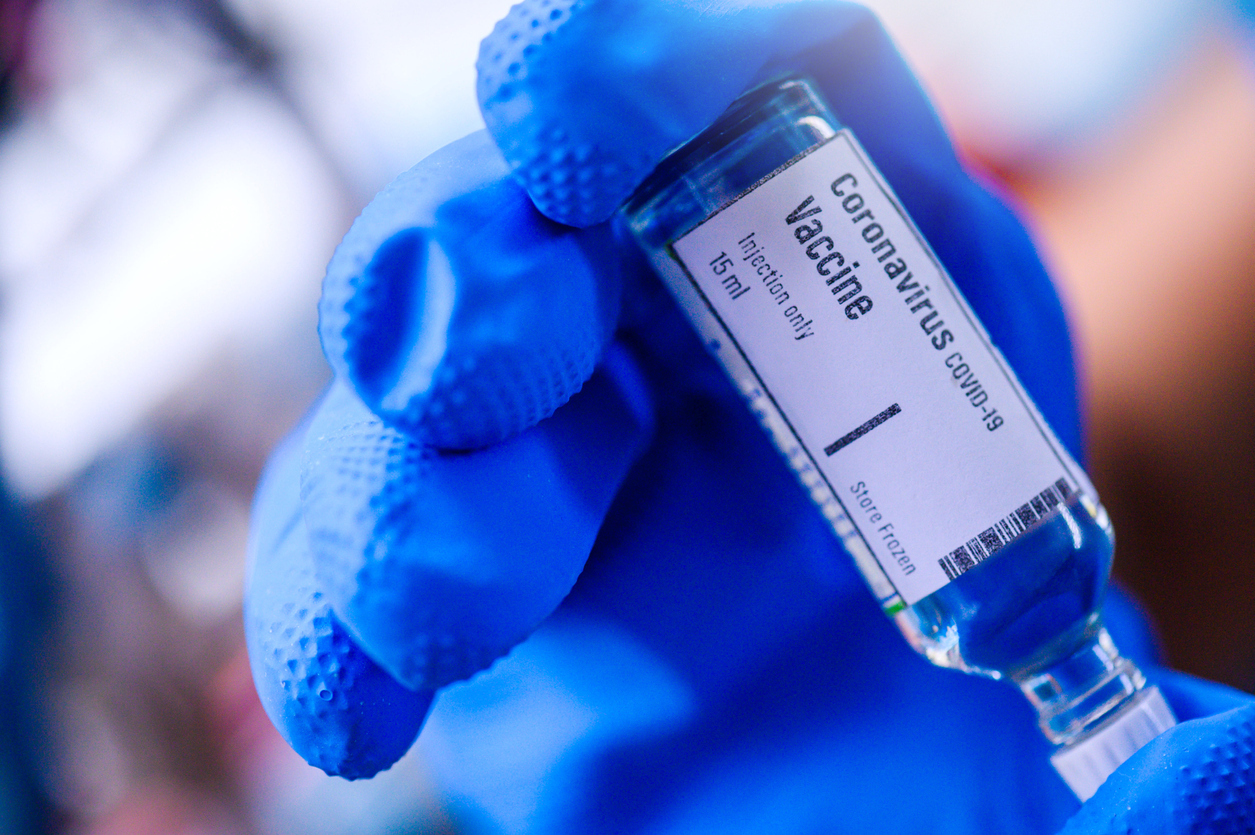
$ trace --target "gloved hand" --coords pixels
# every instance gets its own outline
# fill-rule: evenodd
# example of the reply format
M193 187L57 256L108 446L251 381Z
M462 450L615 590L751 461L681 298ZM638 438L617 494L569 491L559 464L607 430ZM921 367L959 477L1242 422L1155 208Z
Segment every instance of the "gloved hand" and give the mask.
M313 764L352 779L386 768L410 746L430 708L424 757L456 808L487 831L701 831L1056 832L1078 805L1052 770L1031 710L1013 687L934 668L910 652L872 600L826 525L668 297L605 218L667 150L696 133L757 78L791 67L806 70L873 157L1063 441L1079 458L1080 438L1070 347L1062 311L1028 238L1011 213L963 172L923 94L872 16L851 3L803 2L744 9L703 2L541 1L517 6L481 48L479 96L491 131L451 144L396 180L359 217L327 269L319 330L337 380L308 422L276 453L257 495L245 615L250 652L261 701L289 742ZM1184 721L1125 764L1071 822L1068 831L1246 832L1255 816L1255 705L1229 689L1162 672L1158 681ZM1108 604L1108 625L1127 655L1148 665L1151 641L1136 611L1118 594ZM433 692L495 663L492 669L446 690L431 709Z

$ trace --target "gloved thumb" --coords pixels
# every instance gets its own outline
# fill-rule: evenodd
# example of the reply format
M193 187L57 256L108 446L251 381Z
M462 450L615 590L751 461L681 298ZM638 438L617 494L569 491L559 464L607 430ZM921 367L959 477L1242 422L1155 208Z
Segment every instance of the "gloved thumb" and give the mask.
M1233 835L1252 832L1255 820L1255 700L1233 689L1165 670L1155 680L1182 722L1152 741L1117 769L1061 831L1061 835L1114 835L1135 832L1141 835Z

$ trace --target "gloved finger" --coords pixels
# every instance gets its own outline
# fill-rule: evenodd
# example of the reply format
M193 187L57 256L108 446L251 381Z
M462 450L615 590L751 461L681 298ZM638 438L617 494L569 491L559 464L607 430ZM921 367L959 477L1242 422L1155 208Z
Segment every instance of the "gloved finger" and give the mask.
M811 74L843 123L851 127L891 184L1063 442L1078 459L1081 449L1071 350L1062 309L1028 237L1012 213L964 173L927 98L874 16L860 5L832 0L742 5L624 0L592 0L580 3L527 0L515 7L480 46L478 95L486 123L520 182L545 215L583 227L607 219L664 155L708 126L738 94L755 81L792 69Z
M526 0L513 7L480 46L477 93L486 122L506 158L542 212L558 221L582 228L604 222L667 153L703 130L783 52L795 53L838 36L867 16L865 9L849 3L808 0L767 5L599 0L592 2Z
M244 608L246 636L254 681L264 709L285 740L310 764L348 779L368 778L401 758L417 736L433 699L432 691L410 691L386 673L357 646L334 615L316 579L299 501L300 457L304 427L299 428L275 452L262 478L254 505Z
M399 681L414 689L436 688L481 670L529 634L567 595L584 565L615 492L650 435L651 406L637 371L624 351L612 347L599 370L569 402L548 419L502 443L471 453L442 454L381 423L342 382L333 388L308 433L302 480L304 514L320 585L333 609L365 650Z
M1061 831L1061 835L1112 835L1131 832L1149 835L1214 835L1250 832L1255 818L1255 700L1247 698L1244 705L1215 715L1183 722L1152 741L1117 769ZM1212 692L1203 698L1218 704L1223 698ZM1202 690L1191 684L1190 692L1196 695Z
M1154 684L1158 685L1180 722L1210 716L1255 703L1255 698L1243 692L1227 686L1168 669L1159 669L1149 676Z
M320 305L320 337L330 364L382 421L428 444L445 449L476 449L508 438L551 414L586 381L612 332L618 315L620 284L617 260L598 257L609 245L608 229L573 230L542 217L513 180L489 136L481 132L452 143L401 175L364 209L329 262Z

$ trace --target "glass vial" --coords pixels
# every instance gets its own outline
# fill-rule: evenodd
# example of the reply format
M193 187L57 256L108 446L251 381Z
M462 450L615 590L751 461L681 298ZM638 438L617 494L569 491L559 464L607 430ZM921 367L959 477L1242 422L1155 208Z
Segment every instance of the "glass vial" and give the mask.
M1042 731L1057 747L1052 762L1083 800L1128 756L1175 721L1162 697L1117 650L1101 622L1100 607L1111 564L1114 537L1107 516L1085 474L1061 446L869 158L804 77L792 76L764 83L741 96L711 127L666 157L621 209L621 218L799 478L908 642L935 664L1016 683L1037 710Z

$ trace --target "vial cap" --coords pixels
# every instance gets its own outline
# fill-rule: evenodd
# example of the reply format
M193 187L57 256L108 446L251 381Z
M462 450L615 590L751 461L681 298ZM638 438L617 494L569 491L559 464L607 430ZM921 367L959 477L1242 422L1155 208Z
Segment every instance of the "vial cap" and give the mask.
M1176 719L1158 688L1152 686L1143 690L1119 713L1081 739L1060 749L1051 758L1052 764L1081 801L1088 800L1111 773L1147 743L1176 724Z

